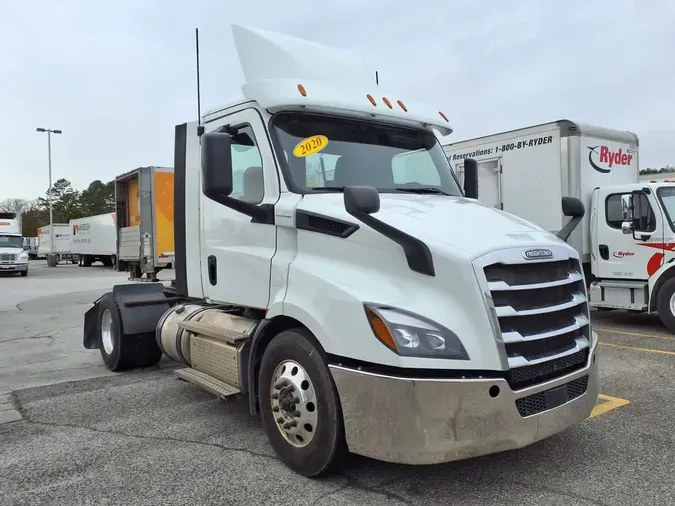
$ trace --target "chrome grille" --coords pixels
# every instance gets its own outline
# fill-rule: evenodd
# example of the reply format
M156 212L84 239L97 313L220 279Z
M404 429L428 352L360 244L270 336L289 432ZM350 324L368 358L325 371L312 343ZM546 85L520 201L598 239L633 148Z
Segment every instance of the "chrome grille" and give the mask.
M0 254L0 261L15 261L16 259L16 254Z
M503 342L509 370L507 377L512 388L516 390L557 378L584 367L588 361L591 333L586 291L579 260L570 257L568 248L550 248L554 257L547 260L525 260L522 254L523 248L498 252L479 261L487 291L486 295L494 308L495 324Z

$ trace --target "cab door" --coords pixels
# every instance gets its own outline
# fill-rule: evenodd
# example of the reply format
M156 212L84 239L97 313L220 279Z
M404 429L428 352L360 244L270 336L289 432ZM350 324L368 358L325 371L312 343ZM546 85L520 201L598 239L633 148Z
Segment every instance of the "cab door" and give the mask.
M276 250L276 226L272 223L257 223L247 216L207 198L201 193L201 218L202 222L201 253L203 294L212 301L265 309L268 305L270 293L271 262ZM235 130L231 150L233 174L233 193L229 196L254 204L273 204L278 201L280 193L275 161L262 118L256 109L250 108L233 113L207 124L206 131L215 131L227 125Z
M647 193L630 189L620 191L610 188L598 189L595 228L597 242L592 239L594 259L595 275L602 279L617 279L646 280L662 265L664 250L663 240L664 234L664 221L653 192ZM632 228L627 227L631 221L631 214L634 218Z

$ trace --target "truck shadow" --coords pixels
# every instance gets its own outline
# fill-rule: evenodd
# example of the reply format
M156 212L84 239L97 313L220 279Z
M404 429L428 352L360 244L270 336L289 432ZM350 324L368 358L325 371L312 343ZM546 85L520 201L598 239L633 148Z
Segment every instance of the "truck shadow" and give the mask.
M650 332L667 333L667 331L657 314L637 313L629 311L619 310L610 310L608 311L595 311L591 312L591 322L595 325L605 327L616 327L618 331L620 326L631 327L641 327L641 330Z

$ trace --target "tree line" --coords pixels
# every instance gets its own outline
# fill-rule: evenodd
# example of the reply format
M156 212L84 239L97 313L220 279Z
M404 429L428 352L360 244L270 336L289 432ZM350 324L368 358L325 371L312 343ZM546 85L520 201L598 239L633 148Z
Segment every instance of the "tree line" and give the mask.
M53 183L52 194L53 223L67 223L73 219L115 211L114 180L106 183L96 179L83 191L75 190L67 179L61 178ZM44 196L36 199L23 199L11 198L0 201L0 211L22 213L22 236L27 237L37 237L37 229L49 224L49 189Z
M650 168L642 169L638 172L642 175L648 175L655 174L668 173L675 172L675 167L672 167L668 165L665 167L663 167L659 169L654 168Z

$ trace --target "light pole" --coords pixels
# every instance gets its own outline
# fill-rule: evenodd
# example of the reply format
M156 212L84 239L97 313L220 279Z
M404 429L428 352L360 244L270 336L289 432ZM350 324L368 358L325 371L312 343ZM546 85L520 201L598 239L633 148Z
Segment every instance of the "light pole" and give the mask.
M51 151L51 134L62 134L62 130L54 129L36 128L37 132L42 133L47 133L48 141L48 156L49 178L49 213L50 235L50 252L47 258L47 263L48 267L55 267L57 263L56 261L54 232L52 198L52 174Z

